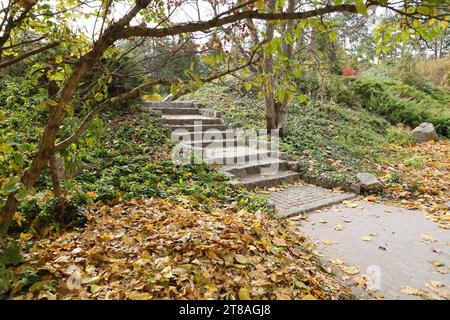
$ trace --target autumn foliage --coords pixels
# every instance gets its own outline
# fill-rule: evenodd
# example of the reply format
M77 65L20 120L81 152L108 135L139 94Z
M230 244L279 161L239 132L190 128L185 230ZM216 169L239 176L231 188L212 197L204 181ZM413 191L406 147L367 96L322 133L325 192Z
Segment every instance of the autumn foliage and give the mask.
M343 67L341 70L343 76L359 76L361 73L359 71L355 71L355 70L349 67Z

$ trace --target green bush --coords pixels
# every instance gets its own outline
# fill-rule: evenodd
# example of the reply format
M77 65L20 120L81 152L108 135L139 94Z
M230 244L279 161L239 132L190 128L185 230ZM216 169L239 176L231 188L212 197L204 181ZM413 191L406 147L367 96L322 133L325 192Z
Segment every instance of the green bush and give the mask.
M423 122L429 122L433 123L438 133L448 137L450 133L450 111L448 105L450 99L450 95L443 91L437 88L433 88L429 93L422 91L396 80L386 79L371 77L340 77L341 84L334 90L333 97L337 103L345 105L351 108L356 108L361 107L367 110L375 112L381 115L393 124L403 123L413 127L417 126Z
M57 230L64 228L79 228L84 226L86 219L84 213L86 206L93 202L85 193L76 193L64 206L64 211L62 216L58 215L58 202L54 197L44 203L40 203L38 194L29 200L25 201L20 205L19 210L23 217L20 222L14 220L11 225L9 231L12 233L26 232L31 228L38 231L46 227L52 226Z

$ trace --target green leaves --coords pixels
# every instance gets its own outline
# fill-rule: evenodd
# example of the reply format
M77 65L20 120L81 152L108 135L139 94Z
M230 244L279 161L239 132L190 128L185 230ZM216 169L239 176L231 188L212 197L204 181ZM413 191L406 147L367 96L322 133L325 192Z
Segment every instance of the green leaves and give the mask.
M6 193L11 193L17 191L21 188L22 184L17 177L13 177L9 182L5 183L2 187L2 191L3 191Z
M15 150L11 147L12 146L6 143L2 143L4 144L0 144L0 152L6 155L7 155L13 152Z
M366 5L365 5L363 0L355 0L355 6L358 13L367 16L368 14L368 13Z
M63 73L61 72L55 72L49 75L49 79L53 81L64 81L65 77Z
M256 6L259 12L260 10L260 12L264 11L265 6L264 1L265 0L257 0L256 2Z
M13 177L13 178L3 185L1 189L2 193L9 194L15 192L16 192L15 196L18 201L21 201L25 199L27 195L27 190L25 186L19 179L18 177Z
M99 92L97 92L94 96L94 100L97 102L99 102L103 100L103 94Z
M264 46L264 50L265 54L270 55L276 52L283 55L281 48L282 44L282 41L280 37L274 37L271 41Z
M329 38L332 42L336 41L337 38L337 34L335 30L333 30L328 33Z

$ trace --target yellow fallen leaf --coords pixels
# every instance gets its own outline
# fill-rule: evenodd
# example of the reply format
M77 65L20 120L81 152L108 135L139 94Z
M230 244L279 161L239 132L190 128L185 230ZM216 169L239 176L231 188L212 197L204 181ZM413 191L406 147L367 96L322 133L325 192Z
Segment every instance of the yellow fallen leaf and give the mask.
M358 207L358 204L355 203L351 201L347 200L343 201L342 203L345 207L354 208Z
M87 196L91 199L93 200L96 199L97 196L96 193L91 191L92 192L87 192Z
M431 242L433 243L437 241L436 239L430 236L425 234L421 234L421 236L422 240L427 242Z
M445 289L438 289L437 291L436 289L436 293L440 296L448 300L450 299L450 291L449 291Z
M334 259L330 261L332 262L331 263L335 265L341 265L345 264L344 261L343 261L339 259Z
M370 195L366 197L365 200L371 202L376 202L377 199L375 195Z
M322 244L323 243L326 245L331 245L335 242L334 241L330 240L322 240Z
M109 233L104 233L99 237L103 240L108 240L112 238L112 235Z
M287 293L278 293L276 296L276 300L291 300L291 296Z
M366 276L362 275L363 276L355 277L354 279L358 286L362 288L366 288L367 286L367 281Z
M315 297L310 294L306 295L303 297L302 296L302 300L317 300Z
M248 262L247 256L246 258L244 255L239 254L235 254L235 260L240 263L243 264L247 264Z
M409 295L413 295L420 296L426 298L429 296L429 293L426 291L419 289L412 288L407 286L403 287L399 290L405 294Z
M30 240L32 237L33 239L33 235L30 233L21 233L20 236L20 241L22 242Z
M353 266L342 266L341 269L346 273L351 275L355 275L355 274L359 273L359 269L357 267Z
M435 261L432 262L433 266L437 267L441 267L445 265L443 262Z
M126 297L131 300L147 300L151 299L151 295L149 293L145 292L131 291L126 294Z
M439 288L444 286L444 283L443 283L439 281L431 281L430 284L434 287L435 287Z
M284 239L280 238L275 238L271 241L277 246L287 246L287 245Z
M214 292L218 291L218 289L214 283L209 283L211 284L206 284L205 287L206 290L210 292Z
M372 237L368 236L365 236L361 237L361 240L366 241L371 241L372 239Z

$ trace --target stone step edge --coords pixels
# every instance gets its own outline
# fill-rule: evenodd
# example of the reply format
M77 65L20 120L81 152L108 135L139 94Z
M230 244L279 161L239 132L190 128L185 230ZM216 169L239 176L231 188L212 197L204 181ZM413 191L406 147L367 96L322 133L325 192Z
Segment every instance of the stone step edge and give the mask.
M341 197L342 198L337 198L328 202L314 206L314 207L292 211L286 214L282 214L278 212L276 213L278 217L287 218L291 218L299 215L305 213L313 212L314 211L333 206L334 205L342 203L344 201L353 199L359 196L357 195L359 194L351 193L345 193L345 196ZM273 205L276 211L276 205L270 200L268 201L272 203L269 205Z
M254 181L245 181L249 176L240 180L231 180L230 182L233 187L243 187L247 189L255 189L259 187L258 184L260 182L268 182L268 185L263 186L262 188L270 187L275 185L279 185L283 183L288 183L294 180L300 179L300 175L298 172L290 171L280 171L288 174L280 177L276 177L275 175L265 176L261 176L260 175L261 179ZM254 176L259 176L257 175L251 175Z

